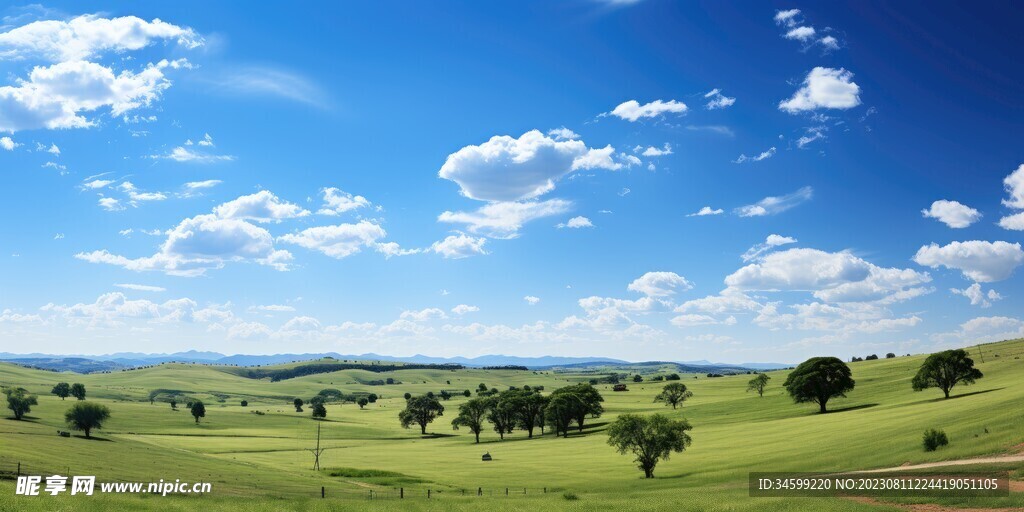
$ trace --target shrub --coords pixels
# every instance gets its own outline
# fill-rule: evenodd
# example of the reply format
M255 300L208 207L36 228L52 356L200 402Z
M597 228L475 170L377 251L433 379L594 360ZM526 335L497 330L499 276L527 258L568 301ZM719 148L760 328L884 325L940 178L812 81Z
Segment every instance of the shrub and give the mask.
M247 407L248 405L248 404L247 400L241 400L240 405L243 407Z
M924 432L923 440L923 444L925 451L935 451L938 447L948 445L948 437L944 431L931 428Z
M570 492L564 492L562 496L565 500L572 501L578 500L579 498L577 494Z

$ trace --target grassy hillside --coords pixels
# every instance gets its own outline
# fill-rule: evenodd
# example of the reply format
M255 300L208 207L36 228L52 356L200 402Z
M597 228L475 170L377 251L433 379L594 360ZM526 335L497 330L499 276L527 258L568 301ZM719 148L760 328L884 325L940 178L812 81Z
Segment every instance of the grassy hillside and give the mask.
M605 396L605 416L592 420L586 430L563 439L549 434L530 440L520 431L502 441L488 430L477 446L468 430L453 431L449 425L463 396L444 402L447 414L429 427L427 436L400 427L397 418L405 392L475 389L479 383L498 388L545 385L546 391L592 378L593 374L522 371L444 370L401 370L383 373L349 370L271 382L237 376L237 368L174 364L108 374L62 374L0 364L0 385L22 386L39 395L39 403L24 421L0 419L0 472L21 461L25 474L96 475L99 481L154 481L162 478L213 482L213 494L199 497L71 496L13 497L13 482L0 480L0 510L48 510L61 507L103 510L245 509L249 510L326 509L353 502L363 509L479 509L484 499L488 509L668 510L892 510L894 501L868 503L836 498L747 498L746 479L750 471L840 471L875 468L1020 451L1024 434L1024 339L970 349L985 377L971 387L957 387L948 401L936 390L912 392L910 382L924 355L852 363L857 389L830 404L830 414L816 415L816 405L794 405L781 388L787 371L771 372L771 385L763 398L745 391L748 375L709 378L690 374L682 378L695 395L677 412L652 401L665 382L628 383L629 392L612 392L610 384L597 386ZM654 480L644 480L629 457L616 454L606 443L605 425L625 412L664 413L687 418L694 427L692 448L659 464ZM84 383L91 399L108 405L113 417L93 439L57 437L68 402L48 394L53 384L60 381ZM308 398L326 387L347 393L377 393L382 399L362 410L352 403L328 405L327 421L318 422L290 407L292 397ZM149 403L149 393L162 388L201 398L207 405L207 416L196 426L187 410L172 411L166 402ZM1009 498L974 499L962 504L949 497L937 503L981 507L1024 507L1024 500L1017 492ZM930 427L946 429L952 443L934 453L921 451L921 432ZM322 472L310 471L317 423L322 425ZM384 497L395 487L404 487L409 498L367 500L372 489ZM373 387L364 382L391 377L400 384ZM479 487L495 496L471 497ZM485 450L495 457L492 462L480 462ZM328 500L319 500L321 486L327 487ZM238 499L253 494L260 500Z

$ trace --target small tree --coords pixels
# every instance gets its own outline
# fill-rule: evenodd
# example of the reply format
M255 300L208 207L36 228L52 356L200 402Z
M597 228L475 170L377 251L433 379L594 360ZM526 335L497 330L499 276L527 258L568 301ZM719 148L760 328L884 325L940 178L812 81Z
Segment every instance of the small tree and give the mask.
M484 422L490 408L490 400L486 398L481 398L477 397L469 400L459 406L458 416L452 420L453 429L457 430L461 426L465 426L475 435L476 443L479 443L479 437L484 426Z
M172 410L177 410L177 402L175 399L171 399L170 401L170 405Z
M516 410L514 399L511 395L515 391L507 391L502 393L497 397L492 397L489 401L489 408L487 420L492 423L495 432L499 434L499 438L503 440L505 434L510 433L514 430L516 423Z
M896 358L896 354L891 352L886 354L886 358Z
M404 428L408 428L413 424L418 424L421 428L421 434L426 435L426 426L439 416L443 415L444 407L437 399L431 396L418 396L407 401L406 408L398 414L401 424Z
M65 420L70 429L83 431L86 438L90 438L91 431L94 429L102 429L102 423L110 417L110 410L105 406L100 404L89 402L73 404L65 413Z
M762 373L763 374L759 374L748 382L747 391L754 391L758 393L759 397L762 397L768 383L771 378L767 375Z
M974 362L963 349L956 349L936 353L929 356L924 362L912 382L912 386L915 391L919 391L933 387L939 387L943 392L945 398L949 398L951 390L958 382L968 386L984 376L982 372L974 367Z
M363 409L369 402L367 398L363 397L362 397L358 399L357 404L359 405L360 409Z
M439 395L441 399L446 401L450 399L452 396L450 392L446 390L441 390L443 391L440 391Z
M845 393L853 389L855 385L850 367L836 357L814 357L798 365L789 375L784 383L785 387L795 403L805 403L809 402L818 403L821 413L826 413L826 404L831 398L840 397L845 397Z
M673 420L661 414L646 416L634 414L623 414L616 419L608 429L608 444L614 447L621 454L633 453L638 466L644 473L646 478L653 478L655 466L661 459L668 460L672 452L683 452L693 441L687 433L692 428L686 420Z
M241 400L240 404L242 408L243 407L247 407L248 405L248 401L246 400Z
M687 389L686 385L680 382L673 382L665 385L662 391L654 398L654 402L663 402L667 405L671 405L674 410L683 403L687 399L692 397L693 393Z
M376 403L379 397L375 393L371 393L366 397L368 402L369 403Z
M681 380L681 378L677 373L673 373L666 376L665 375L665 380L670 381L676 381Z
M412 397L411 393L407 392L403 395L406 401L410 400Z
M638 374L633 377L633 382L638 383L639 383L643 382L644 378L640 375Z
M324 419L327 415L327 411L325 406L323 402L319 401L314 401L316 402L312 402L312 417L315 419Z
M296 398L293 400L293 404L297 413L299 413L303 412L302 406L304 405L304 401L300 398Z
M470 390L464 390L463 395L463 396L468 398L472 396L472 394Z
M84 400L86 397L86 389L84 385L80 383L75 383L71 385L70 391L70 395L74 397L79 400Z
M205 406L201 400L195 400L189 404L189 409L197 424L200 422L200 418L205 417L205 413L206 411Z
M24 388L6 388L2 391L6 397L7 403L7 407L13 412L15 420L21 420L26 413L31 412L31 406L37 405L37 397L28 393Z
M66 382L62 382L55 385L51 390L51 394L55 395L59 397L63 400L70 396L70 384Z

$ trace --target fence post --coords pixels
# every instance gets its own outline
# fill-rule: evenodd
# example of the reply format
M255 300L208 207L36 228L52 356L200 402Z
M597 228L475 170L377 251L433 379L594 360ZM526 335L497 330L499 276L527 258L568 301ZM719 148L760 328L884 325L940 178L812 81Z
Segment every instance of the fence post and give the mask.
M547 491L546 487L543 488L543 493L546 493Z
M20 477L20 474L21 464L19 461L17 464L17 476Z
M322 499L325 498L325 488L323 485L321 488L321 497Z
M478 494L476 495L481 496L482 496L482 487L478 487Z
M505 493L507 497L509 494L509 488L506 488L506 493Z
M404 487L403 487L401 488L400 489L400 499L404 499Z
M431 496L431 491L428 487L427 494L427 495L428 500Z

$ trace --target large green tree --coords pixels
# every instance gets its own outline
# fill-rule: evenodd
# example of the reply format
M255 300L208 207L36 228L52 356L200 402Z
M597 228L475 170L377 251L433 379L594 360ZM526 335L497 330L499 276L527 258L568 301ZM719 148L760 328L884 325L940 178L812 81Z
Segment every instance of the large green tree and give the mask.
M71 385L70 391L70 395L74 397L79 400L84 400L86 397L86 389L84 385L80 383L75 383Z
M597 389L587 383L581 383L575 385L562 387L552 392L552 397L561 394L570 394L578 397L577 406L573 411L573 419L577 424L578 430L582 432L586 417L599 418L604 411L602 404L603 398Z
M65 413L65 420L70 429L83 431L86 438L90 438L92 429L102 429L102 423L110 418L110 410L105 406L97 403L89 402L83 402L72 405Z
M26 413L31 412L31 406L37 405L37 397L28 393L24 388L4 388L2 393L6 396L7 406L12 412L16 420L21 420Z
M654 398L654 402L663 402L667 405L671 405L674 410L677 406L681 406L684 401L693 396L693 393L687 389L686 385L680 382L673 382L665 385L662 391Z
M494 397L491 397L487 416L487 420L493 425L495 432L499 434L500 439L504 440L504 435L512 432L516 425L516 400L509 390Z
M963 349L956 349L936 353L929 356L921 366L918 372L912 381L912 386L915 391L919 391L929 388L936 387L942 390L945 398L949 398L951 389L960 382L968 386L984 376L982 372L974 367L974 362Z
M406 408L399 413L399 419L403 428L408 428L415 423L421 427L421 434L426 435L426 426L439 416L443 415L444 407L437 399L431 396L424 395L410 398L406 403Z
M576 413L580 408L585 407L582 403L578 395L571 393L566 393L554 394L550 396L543 413L547 424L551 426L557 438L560 434L564 437L568 435L568 430L574 418Z
M70 396L70 384L66 382L60 382L53 387L50 393L59 397L63 400L69 396Z
M832 357L813 357L802 363L791 372L784 383L784 387L796 403L818 403L821 413L827 412L826 405L829 400L836 397L845 397L845 393L854 389L855 383L849 366L838 358Z
M315 419L324 419L327 415L327 411L325 406L322 401L312 401L312 417Z
M614 446L620 454L633 453L636 457L635 461L647 478L653 478L655 468L660 460L668 460L672 452L683 452L693 441L687 433L693 427L685 420L675 420L661 414L646 416L635 414L622 414L608 428L608 444Z
M479 443L479 438L484 426L490 407L491 399L479 397L473 398L460 405L458 411L458 416L452 420L452 427L457 430L460 427L466 427L475 435L476 443Z

